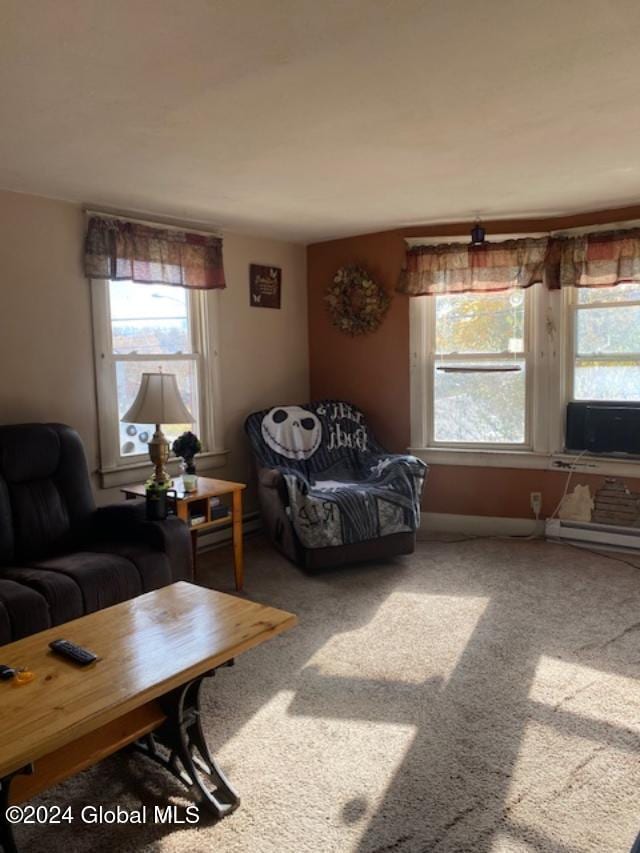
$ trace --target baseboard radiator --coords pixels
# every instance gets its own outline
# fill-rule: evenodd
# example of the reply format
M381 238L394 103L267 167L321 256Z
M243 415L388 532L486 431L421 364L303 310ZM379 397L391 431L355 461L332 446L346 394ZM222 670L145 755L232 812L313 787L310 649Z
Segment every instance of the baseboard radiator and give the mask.
M569 521L558 519L548 519L545 524L545 537L549 540L559 542L568 542L580 546L605 550L617 550L640 551L640 529L636 528L586 522Z

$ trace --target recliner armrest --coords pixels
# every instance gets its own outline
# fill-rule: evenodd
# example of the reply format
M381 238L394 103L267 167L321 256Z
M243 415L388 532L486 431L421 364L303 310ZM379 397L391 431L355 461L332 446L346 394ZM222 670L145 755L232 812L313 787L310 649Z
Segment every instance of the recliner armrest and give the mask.
M184 521L174 516L170 516L162 521L146 521L138 527L140 531L150 545L157 548L165 553L169 559L172 571L173 580L193 580L193 555L190 529Z
M278 469L272 468L258 468L258 478L260 485L269 488L280 489L283 483L283 478L282 474Z
M92 518L92 534L100 536L125 535L134 530L141 524L146 523L146 509L145 500L139 501L128 501L118 504L112 504L96 508Z
M190 531L185 522L172 515L162 521L147 521L145 501L119 503L97 508L92 516L90 534L91 539L108 539L141 542L166 554L169 559L174 580L190 580L193 576L193 562Z

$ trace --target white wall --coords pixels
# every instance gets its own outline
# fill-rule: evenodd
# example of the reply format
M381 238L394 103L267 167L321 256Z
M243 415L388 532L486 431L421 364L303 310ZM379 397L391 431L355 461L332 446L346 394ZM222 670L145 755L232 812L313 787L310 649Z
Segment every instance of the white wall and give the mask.
M224 257L227 288L220 296L219 328L222 382L222 403L224 419L224 447L230 450L228 478L247 481L249 471L243 427L244 419L252 411L280 403L303 402L309 398L308 341L306 280L306 249L302 246L276 241L229 234L224 237ZM248 267L251 262L282 267L282 297L280 310L251 307L249 301Z
M85 219L78 205L38 197L0 191L0 424L55 420L71 424L82 435L91 471L95 471L99 464L89 285L81 270ZM225 233L224 250L227 289L218 294L223 444L230 452L225 468L217 469L216 476L246 481L250 470L242 424L247 414L256 409L283 402L303 401L309 397L305 247L296 244ZM256 308L249 305L248 267L253 262L282 267L282 310ZM111 491L97 495L100 502L119 495Z

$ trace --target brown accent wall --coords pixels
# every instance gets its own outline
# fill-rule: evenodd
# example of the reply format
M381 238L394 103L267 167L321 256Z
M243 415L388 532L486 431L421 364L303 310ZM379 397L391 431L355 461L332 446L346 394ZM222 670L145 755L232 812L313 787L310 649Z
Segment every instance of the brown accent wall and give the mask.
M331 324L323 300L326 287L339 267L351 263L363 264L391 295L395 281L404 259L405 243L398 232L387 232L308 246L307 253L310 366L310 383L312 398L334 397L349 400L365 411L379 440L391 449L396 450L407 447L410 437L409 410L409 313L406 298L395 294L383 323L375 333L366 336L348 337Z
M423 510L427 512L514 518L527 518L532 516L529 499L531 491L540 491L543 497L542 516L547 517L553 513L562 496L567 476L566 472L538 470L435 465L430 468L429 478L423 501ZM604 481L604 477L575 473L572 477L570 488L578 483L591 485L592 495ZM637 491L640 487L639 482L627 480Z
M409 330L409 298L395 293L397 278L403 264L406 246L403 238L411 236L457 235L470 229L473 223L417 226L313 244L307 250L310 372L311 399L330 397L347 399L363 409L381 443L394 451L405 450L410 441ZM530 517L529 492L539 490L543 495L543 515L549 515L561 498L566 478L565 472L436 465L432 467L423 503L424 511L469 515L515 517ZM380 329L371 335L351 338L331 325L323 301L325 289L339 266L356 263L365 266L392 297L390 309ZM490 237L502 233L525 233L640 219L640 206L551 218L484 222ZM572 483L589 483L594 491L604 478L575 473ZM634 488L640 490L640 481L628 481Z

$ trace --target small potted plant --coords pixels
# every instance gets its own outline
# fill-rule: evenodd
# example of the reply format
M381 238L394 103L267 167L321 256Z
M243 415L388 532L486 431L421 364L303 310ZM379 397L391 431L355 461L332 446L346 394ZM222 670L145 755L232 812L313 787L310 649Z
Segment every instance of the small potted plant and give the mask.
M193 432L187 431L181 435L173 442L172 449L174 454L183 459L183 474L182 479L185 492L197 491L197 479L194 458L197 453L201 452L202 448L201 442Z
M146 508L146 516L148 521L161 521L167 518L169 511L169 492L175 498L177 493L172 487L172 481L159 482L151 478L145 484Z

